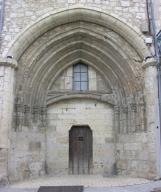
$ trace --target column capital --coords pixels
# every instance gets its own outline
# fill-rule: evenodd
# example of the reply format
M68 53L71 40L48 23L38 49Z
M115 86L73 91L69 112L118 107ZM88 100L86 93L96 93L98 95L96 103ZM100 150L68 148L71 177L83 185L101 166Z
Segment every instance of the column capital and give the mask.
M145 68L152 66L156 66L157 64L157 62L155 58L153 57L149 58L147 58L147 59L143 61L143 67L142 65L143 69L147 69Z
M0 66L8 66L16 69L18 65L17 61L11 58L0 58Z
M120 113L120 107L118 106L114 106L114 112L116 113Z

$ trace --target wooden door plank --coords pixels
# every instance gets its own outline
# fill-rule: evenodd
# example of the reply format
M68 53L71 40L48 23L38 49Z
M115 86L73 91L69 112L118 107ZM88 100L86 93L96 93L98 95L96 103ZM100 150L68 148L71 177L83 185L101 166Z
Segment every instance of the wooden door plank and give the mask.
M90 170L92 166L92 154L93 154L92 150L93 145L92 144L93 140L92 139L92 132L90 128L86 126L76 126L71 128L69 135L69 162L70 160L69 165L70 173L75 174L90 174Z

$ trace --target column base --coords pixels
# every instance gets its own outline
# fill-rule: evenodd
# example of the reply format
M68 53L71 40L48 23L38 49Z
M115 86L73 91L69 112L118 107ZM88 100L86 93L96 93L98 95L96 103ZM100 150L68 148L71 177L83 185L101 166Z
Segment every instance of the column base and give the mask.
M4 148L0 148L0 186L3 186L9 184L8 178L7 167L8 157L7 159L8 155L8 149Z
M9 182L7 177L2 177L2 179L0 175L0 187L3 186L9 185Z

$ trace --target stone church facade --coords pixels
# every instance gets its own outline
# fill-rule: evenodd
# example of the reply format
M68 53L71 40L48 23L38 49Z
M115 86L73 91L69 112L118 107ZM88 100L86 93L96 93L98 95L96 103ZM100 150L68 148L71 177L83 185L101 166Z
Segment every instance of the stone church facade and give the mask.
M138 0L48 0L9 0L1 1L1 19L3 26L1 33L0 84L0 182L17 181L48 175L87 174L100 174L104 176L123 175L152 179L160 177L160 139L159 122L157 70L153 44L148 29L147 2ZM159 1L156 1L157 14L159 15ZM158 16L157 24L158 30L161 23Z

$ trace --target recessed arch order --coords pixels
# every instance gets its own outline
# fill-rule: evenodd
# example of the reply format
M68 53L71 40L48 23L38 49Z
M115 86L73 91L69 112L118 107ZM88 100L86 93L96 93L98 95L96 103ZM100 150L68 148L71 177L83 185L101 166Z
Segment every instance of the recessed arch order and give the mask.
M67 23L70 23L78 21L84 21L94 23L110 29L121 35L124 38L137 50L138 54L143 58L150 55L150 53L147 48L144 42L144 38L143 38L142 34L135 30L127 24L119 19L111 15L101 11L89 9L87 8L74 8L70 9L66 9L55 12L50 13L44 16L39 19L34 23L29 26L22 31L11 44L11 45L7 54L8 55L10 55L14 57L14 59L18 60L28 46L36 39L44 33L50 30L55 27L60 26Z
M52 82L55 76L76 60L88 61L86 63L93 63L93 67L100 69L100 73L106 75L106 78L109 84L116 84L124 95L133 93L136 87L141 85L135 81L139 75L138 65L142 68L142 62L144 58L151 55L144 41L143 35L124 22L117 18L104 12L99 11L86 8L71 8L73 9L68 9L50 13L42 17L22 31L11 44L11 45L6 56L11 56L18 61L18 68L24 67L18 75L23 78L23 73L28 72L29 78L20 80L19 78L16 84L22 83L24 91L24 101L32 105L36 102L37 105L43 105L48 91L49 86ZM48 38L46 41L42 42L47 36ZM25 96L26 90L29 90ZM55 31L54 29L59 29Z

